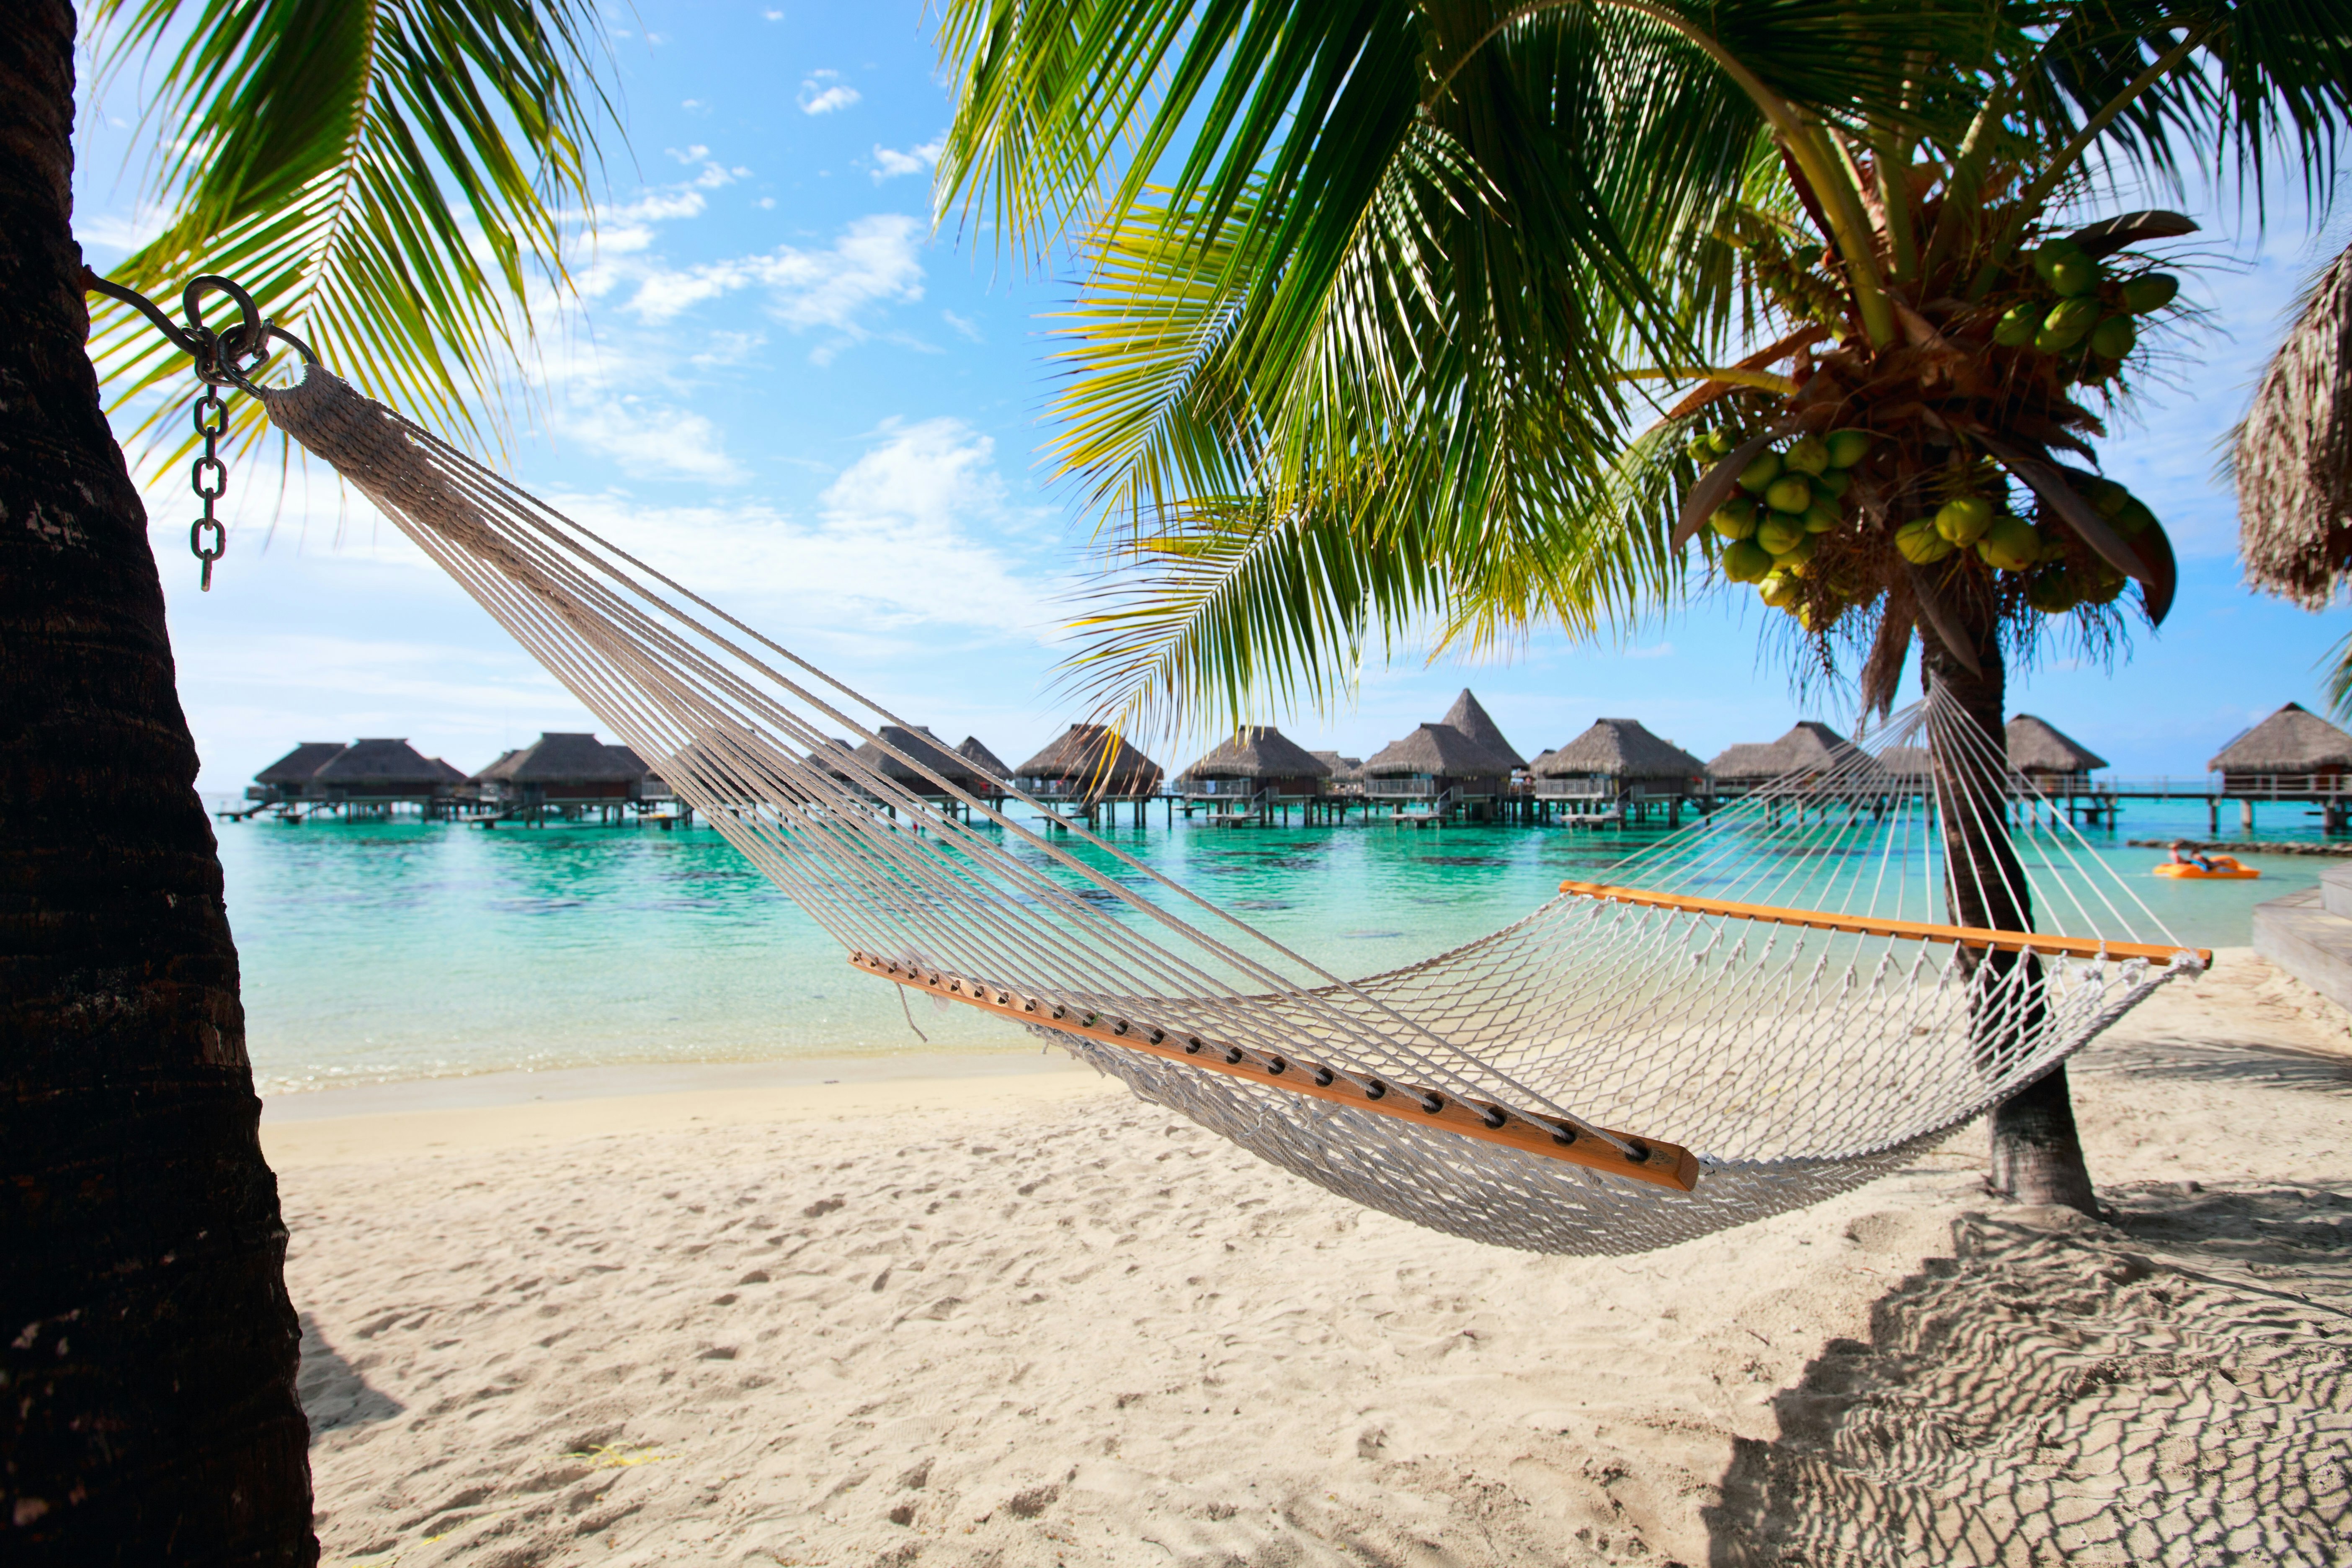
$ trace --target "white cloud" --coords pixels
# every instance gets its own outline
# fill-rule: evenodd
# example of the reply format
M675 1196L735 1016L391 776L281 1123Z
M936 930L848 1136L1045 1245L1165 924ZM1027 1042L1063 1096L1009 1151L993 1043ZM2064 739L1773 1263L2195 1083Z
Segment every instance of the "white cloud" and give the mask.
M711 483L734 483L748 476L723 450L719 428L703 415L646 405L635 398L566 406L554 419L560 433L592 447L632 475L648 478L695 479Z
M977 323L950 310L942 310L940 313L942 320L960 335L973 342L983 342L984 339Z
M944 133L928 142L901 152L875 144L873 152L876 165L872 178L877 184L893 177L920 174L935 165L943 150Z
M818 69L804 79L800 89L799 102L803 112L812 116L826 114L852 106L860 100L861 96L856 89L839 81L839 72L828 69Z
M161 235L171 214L163 205L142 202L131 213L112 212L78 213L75 219L75 237L83 246L128 252L141 248Z
M645 274L625 308L647 323L662 323L701 303L743 289L759 287L769 291L771 314L795 331L824 327L853 342L866 336L866 320L877 306L921 299L923 276L918 252L921 230L915 219L898 215L877 215L852 221L829 249L810 251L785 245L767 254L705 264L683 270L651 269Z

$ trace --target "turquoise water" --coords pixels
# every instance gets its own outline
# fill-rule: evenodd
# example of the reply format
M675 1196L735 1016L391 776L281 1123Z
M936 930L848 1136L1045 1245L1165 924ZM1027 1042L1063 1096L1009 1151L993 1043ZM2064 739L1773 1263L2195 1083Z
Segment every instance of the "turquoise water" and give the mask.
M268 819L218 825L230 916L241 953L250 1052L264 1094L356 1083L523 1068L895 1052L933 1047L1030 1048L1022 1031L963 1007L904 1006L898 988L851 972L837 947L712 832L588 827L488 832L453 825L314 823L295 828ZM1538 827L1212 829L1156 824L1110 833L1113 843L1336 973L1383 971L1459 944L1526 915L1567 879L1597 873L1642 840ZM2245 944L2253 904L2314 884L2321 861L2260 857L2261 882L2180 884L2146 875L2162 854L2120 847L2122 838L2202 833L2203 811L2167 814L2128 810L2121 833L2093 837L2179 939L2206 947Z

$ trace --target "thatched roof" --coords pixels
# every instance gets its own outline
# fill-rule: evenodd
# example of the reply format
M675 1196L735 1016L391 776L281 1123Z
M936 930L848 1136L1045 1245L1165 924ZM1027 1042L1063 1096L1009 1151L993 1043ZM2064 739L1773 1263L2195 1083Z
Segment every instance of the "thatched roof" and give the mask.
M2305 773L2352 767L2352 735L2291 701L2233 741L2208 763L2211 771L2266 773Z
M2230 464L2238 493L2242 561L2248 584L2315 610L2325 607L2352 566L2352 247L2313 279L2299 314L2258 385L2249 414L2236 431Z
M632 782L642 777L648 769L625 748L604 746L592 732L543 732L538 742L509 752L475 777L481 781L530 784Z
M1309 753L1330 768L1330 776L1335 782L1359 776L1362 766L1362 759L1347 757L1335 751L1317 750Z
M439 772L444 782L455 784L469 782L468 775L439 757L426 759Z
M430 791L447 782L434 763L415 751L405 739L362 739L344 748L310 775L318 784L345 789Z
M1451 723L1424 724L1366 759L1360 771L1364 777L1413 776L1475 777L1507 775L1514 763Z
M1705 764L1707 775L1717 780L1768 780L1802 773L1824 771L1850 761L1857 748L1828 725L1814 721L1801 721L1773 742L1734 744Z
M961 789L975 782L965 762L925 726L912 730L887 724L876 731L881 740L907 757L919 759L929 770ZM937 788L927 776L885 752L879 742L868 742L855 748L855 755L868 768L919 793Z
M1512 748L1496 723L1465 686L1441 722L1463 732L1495 754L1507 760L1514 769L1527 766L1527 760Z
M2022 772L2070 773L2087 773L2109 767L2108 762L2039 718L2029 714L2021 714L2010 720L2006 727L2006 747L2009 765Z
M1926 746L1887 746L1876 753L1875 761L1883 772L1902 778L1926 778L1932 771L1932 753Z
M322 765L345 749L343 742L301 742L293 750L254 775L255 782L266 785L283 785L308 782Z
M1001 780L1011 777L1010 769L975 736L968 735L956 749L958 755L992 778Z
M1321 778L1329 776L1328 765L1269 726L1247 726L1202 757L1179 776L1182 779L1220 779Z
M1706 764L1690 753L1651 732L1636 720L1601 718L1587 731L1538 760L1531 772L1548 777L1598 775L1624 779L1696 777L1706 772Z
M1105 797L1148 794L1157 788L1164 773L1161 767L1107 726L1091 723L1072 723L1066 732L1015 769L1015 777L1065 781Z

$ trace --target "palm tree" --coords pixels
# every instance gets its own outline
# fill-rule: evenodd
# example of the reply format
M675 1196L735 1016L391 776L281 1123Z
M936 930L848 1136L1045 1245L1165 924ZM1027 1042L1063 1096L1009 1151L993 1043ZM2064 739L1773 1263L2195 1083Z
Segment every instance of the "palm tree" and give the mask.
M952 0L940 37L961 99L938 176L943 214L962 207L1033 256L1068 243L1079 259L1054 454L1097 512L1105 570L1067 673L1101 708L1131 721L1240 720L1263 701L1332 700L1360 660L1432 626L1438 647L1506 643L1547 622L1582 634L1640 613L1690 585L1692 545L1715 581L1753 583L1815 675L1854 671L1864 705L1885 710L1916 639L1924 670L2000 746L2007 666L2054 636L2105 654L2120 645L2126 582L2151 625L2169 608L2174 570L2163 528L2142 502L2092 471L2103 410L2126 399L2150 363L2140 330L2179 315L2153 246L2192 226L2174 214L2144 211L2072 229L2057 218L2118 178L2168 181L2184 163L2236 163L2255 191L2281 146L2297 157L2315 205L2331 190L2352 87L2352 37L2339 5L2278 0L1366 0L1339 6L1288 0ZM1994 1180L2021 1199L2094 1205L2062 1072L2013 1098L1993 1119ZM1955 821L1947 847L1956 923L2032 929L2007 837Z
M145 512L101 406L70 208L76 17L67 0L24 0L0 35L0 1041L11 1083L0 1108L0 1558L25 1563L313 1563L306 1422L295 1394L298 1325L281 1277L286 1238L274 1177L262 1159L233 946L212 836L193 786L198 761L179 704ZM154 185L169 224L117 277L150 289L205 268L242 274L272 313L325 342L378 388L460 426L528 325L524 287L535 271L562 274L560 206L586 195L595 11L585 0L100 0L88 8L108 56L154 58L150 114L165 153ZM155 395L186 372L124 314L100 317L95 339L126 395Z

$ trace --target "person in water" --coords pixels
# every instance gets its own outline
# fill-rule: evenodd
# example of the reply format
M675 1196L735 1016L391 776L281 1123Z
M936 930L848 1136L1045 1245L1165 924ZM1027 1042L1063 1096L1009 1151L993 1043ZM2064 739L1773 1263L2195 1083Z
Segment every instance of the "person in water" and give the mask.
M2170 862L2176 864L2188 865L2209 873L2219 869L2212 860L2196 850L2189 840L2175 840L2170 847Z

